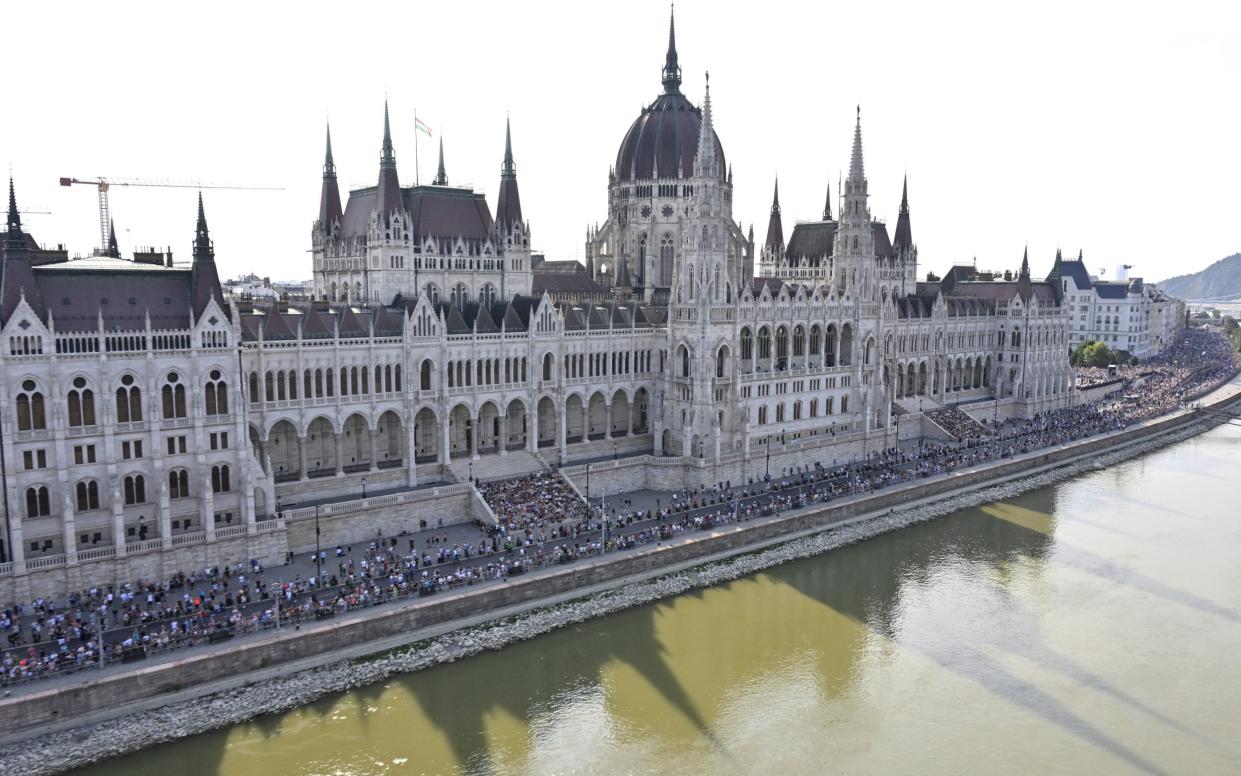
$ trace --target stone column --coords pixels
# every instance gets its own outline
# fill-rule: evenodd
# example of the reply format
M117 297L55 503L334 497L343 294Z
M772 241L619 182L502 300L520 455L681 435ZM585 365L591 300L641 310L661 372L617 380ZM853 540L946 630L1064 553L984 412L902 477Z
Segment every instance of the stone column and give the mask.
M567 413L567 403L562 407L556 433L557 437L557 443L559 454L559 460L562 465L567 461L567 424L568 420Z
M416 435L416 427L411 425L406 434L406 443L407 447L405 464L407 469L407 485L411 487L415 486L417 482L416 461L417 454Z
M479 442L481 422L479 418L474 418L467 427L469 438L469 452L471 459L476 460L479 458Z
M343 434L340 432L334 432L335 464L335 477L344 477L343 466Z
M449 466L451 458L451 430L450 423L451 419L449 415L441 425L442 437L442 442L440 454L440 464L443 466Z
M115 552L117 557L124 557L126 553L126 543L122 494L119 477L116 485L113 489L112 508L112 529Z
M204 478L203 488L202 511L202 518L207 542L212 544L215 540L214 493L212 489L211 477L208 473Z
M612 440L612 405L608 402L605 406L605 440Z
M369 438L370 470L372 472L378 471L378 460L377 455L378 453L376 444L378 431L376 427L376 430L368 430Z
M166 551L172 549L171 521L170 497L167 478L163 477L161 484L158 508L158 522L162 549Z
M74 503L68 484L61 482L60 486L63 494L62 515L62 540L67 565L77 564L77 541L75 525Z
M590 416L589 401L584 401L583 404L582 415L583 419L582 428L582 442L584 443L588 440L590 431Z
M508 415L504 414L499 416L499 426L500 430L498 442L499 455L507 455L507 447L509 439Z

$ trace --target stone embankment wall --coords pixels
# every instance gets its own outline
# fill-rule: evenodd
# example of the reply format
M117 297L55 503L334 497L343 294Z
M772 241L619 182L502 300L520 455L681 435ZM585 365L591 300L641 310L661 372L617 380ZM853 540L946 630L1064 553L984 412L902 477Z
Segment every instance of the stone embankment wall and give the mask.
M532 604L591 586L655 572L670 567L738 551L782 537L827 528L861 514L891 509L914 501L984 485L1101 452L1201 421L1195 415L1178 415L1070 445L1061 446L986 465L893 487L868 496L837 500L782 517L751 522L699 534L658 547L649 547L607 559L582 562L546 573L514 578L504 585L441 594L380 612L368 612L239 645L233 649L192 654L183 659L100 678L74 687L51 689L0 701L0 717L12 731L124 705L159 694L265 668L283 662L331 652L516 605ZM639 477L644 466L615 464L616 478ZM624 480L625 487L634 487L633 480Z

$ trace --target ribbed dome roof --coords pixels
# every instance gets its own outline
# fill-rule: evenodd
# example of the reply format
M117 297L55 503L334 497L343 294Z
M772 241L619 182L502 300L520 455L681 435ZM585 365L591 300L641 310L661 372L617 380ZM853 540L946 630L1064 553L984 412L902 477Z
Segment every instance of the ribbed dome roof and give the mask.
M686 178L692 177L701 126L701 110L693 105L680 91L681 76L675 44L675 22L670 18L669 38L665 64L662 72L664 91L634 122L624 137L617 156L615 174L619 181ZM722 179L727 168L721 144L713 131Z
M616 176L620 181L678 178L692 177L701 125L701 111L677 90L662 95L637 118L626 134L618 152L616 164ZM720 160L719 170L726 170L723 148L715 134L716 151Z

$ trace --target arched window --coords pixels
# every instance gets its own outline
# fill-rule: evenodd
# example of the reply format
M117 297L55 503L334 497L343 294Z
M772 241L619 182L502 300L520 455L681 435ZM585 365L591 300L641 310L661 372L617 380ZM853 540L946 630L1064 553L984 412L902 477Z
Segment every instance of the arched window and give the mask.
M805 355L805 329L800 325L795 327L793 335L793 356L797 357Z
M783 368L788 358L788 331L783 325L777 329L776 336L776 357L778 364L778 368Z
M771 348L770 333L768 328L765 326L759 329L758 340L758 359L770 359L771 355Z
M145 483L143 475L137 474L125 477L123 482L124 488L124 504L129 505L145 503Z
M682 344L679 349L679 354L681 377L690 377L690 354L688 348Z
M394 375L394 390L398 392L402 391L402 376L401 378L402 371L400 365L396 365L393 369Z
M252 402L262 402L262 397L259 391L259 385L258 372L252 371L249 377L249 397Z
M223 379L220 370L212 370L209 375L209 379L205 387L205 411L207 415L224 415L228 413L228 401L227 386ZM291 373L289 383L290 389L295 393L296 380L295 373Z
M304 371L303 390L303 398L312 398L316 395L313 390L314 386L312 374L311 370L307 369Z
M433 306L438 306L440 298L440 293L438 287L433 283L428 283L425 288L424 291L430 302Z
M277 396L275 388L273 373L269 371L265 373L265 400L269 402L275 401Z
M99 509L98 483L93 480L83 480L76 483L76 499L78 512Z
M186 406L184 385L180 383L179 374L172 372L167 375L165 384L162 388L162 406L164 419L186 418ZM271 372L267 374L269 392L270 390Z
M211 471L212 487L214 493L223 493L231 490L229 470L228 465L221 465L213 466Z
M811 327L809 343L809 356L818 356L820 353L820 347L821 333L819 325L816 324Z
M36 486L26 489L26 501L27 517L33 518L50 516L50 494L47 486Z
M542 378L545 381L553 380L552 375L554 363L553 357L551 353L546 353L543 359Z
M671 233L664 233L661 238L660 249L660 258L659 285L664 286L670 286L672 282L674 246L673 239Z
M752 359L753 355L753 343L751 331L748 327L743 327L740 340L741 358L744 362Z
M35 391L35 384L31 379L23 382L23 392L16 397L17 430L25 431L45 428L45 419L42 393Z
M88 388L85 378L79 376L73 380L73 387L69 392L67 397L68 409L68 424L72 427L95 425L95 411L92 391Z
M122 423L142 421L141 392L132 375L125 374L121 378L121 385L116 392L116 402L117 422Z
M189 475L187 470L183 469L171 470L168 475L169 493L169 497L172 499L188 498L190 496L189 485Z
M726 376L727 364L729 352L727 346L722 346L717 353L717 378L723 378Z
M758 424L762 425L767 423L768 414L766 406L760 406L758 410Z

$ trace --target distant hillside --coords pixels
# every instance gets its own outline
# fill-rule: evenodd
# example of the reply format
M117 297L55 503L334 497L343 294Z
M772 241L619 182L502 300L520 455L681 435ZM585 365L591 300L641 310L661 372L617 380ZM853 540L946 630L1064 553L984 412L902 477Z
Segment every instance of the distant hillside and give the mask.
M1196 273L1174 277L1156 284L1162 289L1176 297L1189 300L1200 299L1213 299L1233 297L1241 297L1241 252L1218 261L1201 271Z

